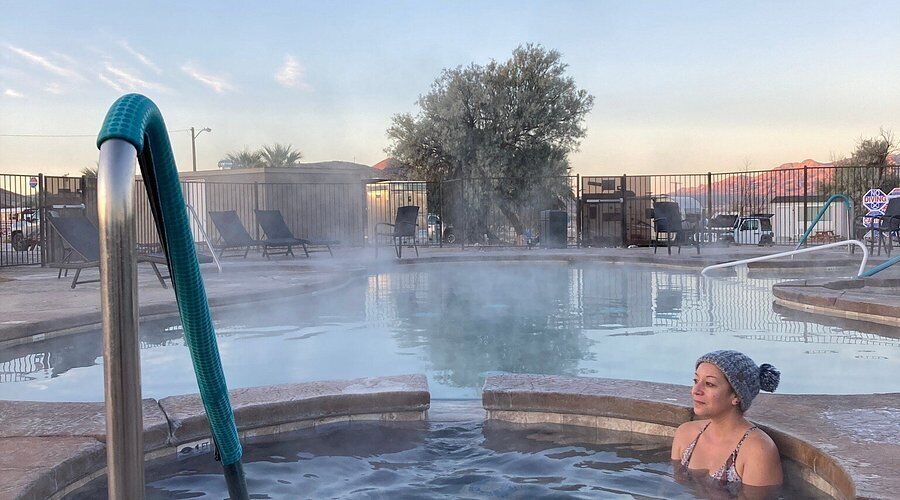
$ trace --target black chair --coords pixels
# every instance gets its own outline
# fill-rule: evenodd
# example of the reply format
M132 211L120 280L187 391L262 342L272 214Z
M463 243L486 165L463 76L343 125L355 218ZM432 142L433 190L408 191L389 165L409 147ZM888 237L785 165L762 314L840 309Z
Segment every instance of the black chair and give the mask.
M79 284L98 282L100 278L78 281L82 270L92 268L99 268L100 252L99 237L99 231L93 223L82 215L62 217L50 214L47 219L51 228L59 235L64 245L64 253L62 261L49 265L59 268L58 279L68 275L68 270L76 270L71 285L72 290ZM163 276L158 267L160 265L168 266L165 254L160 252L138 252L137 263L150 263L157 278L163 288L168 288L165 282L171 276ZM211 256L198 253L198 259L200 263L214 262Z
M252 238L243 225L239 217L235 211L209 211L209 215L219 235L218 241L213 245L219 252L219 258L226 258L225 251L235 251L226 257L235 257L240 256L245 259L250 248L254 247L262 246L264 242Z
M398 208L394 223L377 223L375 227L375 239L376 259L378 255L379 242L377 241L379 236L390 238L391 243L394 247L396 256L402 259L402 249L404 238L410 240L418 258L418 251L416 243L416 234L419 206L403 206ZM379 229L391 228L390 231L381 230Z
M878 216L871 216L865 215L857 216L855 225L857 239L863 240L865 235L871 231L872 237L869 242L870 253L874 253L877 238L878 250L878 255L880 255L883 248L889 258L891 254L894 238L898 239L898 244L900 244L900 197L894 197L889 199L888 204L884 211L884 215ZM870 227L863 223L867 217L870 221Z
M699 256L700 252L700 247L697 235L697 225L689 223L682 218L679 203L672 201L655 201L653 209L653 224L656 234L654 241L654 254L662 241L662 235L665 234L665 242L670 256L673 243L677 245L679 255L681 251L681 245L686 242L695 246Z
M263 256L267 258L273 255L287 255L294 256L292 248L298 246L302 247L307 258L310 252L322 247L333 257L331 246L340 243L334 240L320 240L297 238L286 224L280 210L255 210L257 222L262 228L267 238L260 242L263 247Z

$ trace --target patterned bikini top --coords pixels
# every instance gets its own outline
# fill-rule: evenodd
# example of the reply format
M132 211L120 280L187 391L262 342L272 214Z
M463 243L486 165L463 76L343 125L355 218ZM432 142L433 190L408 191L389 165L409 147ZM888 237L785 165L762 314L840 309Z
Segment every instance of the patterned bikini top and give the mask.
M729 485L733 484L738 485L741 483L741 479L736 470L736 463L737 457L743 443L752 431L758 427L752 426L746 431L729 457L725 462L711 477L724 485ZM707 423L696 437L684 451L682 454L681 463L682 467L688 467L695 447L701 435L708 427L711 423Z

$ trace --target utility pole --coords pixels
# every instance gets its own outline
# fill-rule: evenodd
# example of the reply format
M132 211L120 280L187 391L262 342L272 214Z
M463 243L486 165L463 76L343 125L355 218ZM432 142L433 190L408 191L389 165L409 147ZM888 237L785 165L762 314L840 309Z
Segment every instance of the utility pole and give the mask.
M192 163L193 171L196 172L197 170L196 151L195 140L197 136L204 132L211 132L211 129L207 127L201 129L195 133L195 127L191 127L190 130L192 138Z

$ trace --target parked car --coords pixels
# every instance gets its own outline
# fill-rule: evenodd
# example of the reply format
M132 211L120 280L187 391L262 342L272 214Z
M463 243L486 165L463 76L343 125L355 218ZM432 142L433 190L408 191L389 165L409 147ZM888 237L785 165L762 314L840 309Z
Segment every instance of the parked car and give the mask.
M38 209L29 208L13 216L9 228L9 240L14 251L26 251L40 244L40 215Z
M741 216L737 217L735 224L730 234L726 234L722 236L720 241L742 245L750 245L769 246L774 245L774 234L771 220L774 214L752 214L748 216Z
M28 208L17 214L12 217L12 221L9 227L9 241L14 251L27 251L36 247L41 244L41 222L40 209L36 208ZM53 205L50 209L51 213L58 214L58 212L70 209L74 209L83 211L86 206L82 204L76 205Z

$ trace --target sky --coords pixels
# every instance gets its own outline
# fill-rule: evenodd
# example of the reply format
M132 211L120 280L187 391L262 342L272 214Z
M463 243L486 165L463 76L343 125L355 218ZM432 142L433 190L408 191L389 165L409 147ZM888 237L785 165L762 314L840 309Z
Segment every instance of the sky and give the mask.
M596 97L585 123L587 135L570 159L574 173L601 175L756 170L811 158L823 162L848 154L860 137L877 135L881 127L897 131L900 114L900 33L893 27L900 14L900 2L754 2L392 1L238 2L197 0L186 2L33 2L0 0L0 173L76 174L98 160L95 137L109 106L123 93L138 92L150 97L164 113L180 170L191 170L190 127L213 129L196 137L198 169L212 169L229 152L275 142L293 144L310 161L345 160L370 165L386 158L387 130L394 114L416 111L416 102L445 68L506 59L520 44L535 43L560 51L576 84Z

